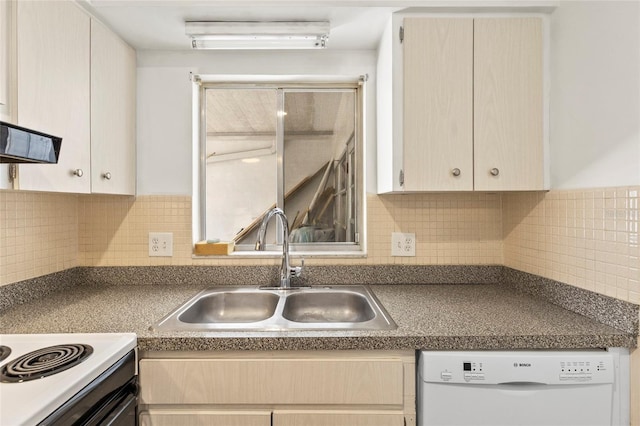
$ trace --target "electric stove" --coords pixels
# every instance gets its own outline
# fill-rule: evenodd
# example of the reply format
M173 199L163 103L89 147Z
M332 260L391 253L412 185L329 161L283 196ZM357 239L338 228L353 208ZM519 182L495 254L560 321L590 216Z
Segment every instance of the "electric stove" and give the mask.
M136 335L131 333L112 334L16 334L0 335L0 355L5 357L0 363L0 425L47 425L76 423L89 424L101 416L112 415L114 409L121 410L126 406L130 417L133 406L133 418L135 422L136 370Z

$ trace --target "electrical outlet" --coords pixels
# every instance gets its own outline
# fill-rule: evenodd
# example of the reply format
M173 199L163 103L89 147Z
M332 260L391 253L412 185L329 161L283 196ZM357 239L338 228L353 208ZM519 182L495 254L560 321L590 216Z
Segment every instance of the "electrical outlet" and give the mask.
M392 242L391 255L396 256L415 257L415 233L400 233L392 232Z
M173 233L157 233L149 232L149 256L164 257L173 257Z

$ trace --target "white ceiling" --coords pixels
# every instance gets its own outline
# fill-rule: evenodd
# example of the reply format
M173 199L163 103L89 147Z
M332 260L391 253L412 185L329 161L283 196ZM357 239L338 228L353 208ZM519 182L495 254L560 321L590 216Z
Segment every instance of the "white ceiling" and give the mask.
M499 12L527 11L534 12L549 12L565 0L77 0L82 6L109 26L137 50L190 50L190 40L185 34L184 22L189 20L270 21L310 21L329 20L331 28L327 48L331 50L345 50L376 49L385 26L393 12L405 9L416 11L463 12L492 11Z
M136 49L165 50L191 50L190 42L184 31L184 22L190 20L224 20L249 21L254 20L277 21L298 20L311 21L326 20L330 21L331 29L327 49L376 49L385 25L393 12L402 9L398 7L382 6L367 6L372 3L361 1L276 1L244 0L228 1L206 0L84 0L83 6L109 26Z

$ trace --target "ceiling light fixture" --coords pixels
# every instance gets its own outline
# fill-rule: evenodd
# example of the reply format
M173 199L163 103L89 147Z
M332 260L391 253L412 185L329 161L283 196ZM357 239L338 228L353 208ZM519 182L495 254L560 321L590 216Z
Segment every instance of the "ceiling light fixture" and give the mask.
M328 21L306 22L302 21L288 22L259 22L215 21L189 21L185 23L185 33L191 37L192 47L196 49L313 49L324 48L329 35L330 25Z

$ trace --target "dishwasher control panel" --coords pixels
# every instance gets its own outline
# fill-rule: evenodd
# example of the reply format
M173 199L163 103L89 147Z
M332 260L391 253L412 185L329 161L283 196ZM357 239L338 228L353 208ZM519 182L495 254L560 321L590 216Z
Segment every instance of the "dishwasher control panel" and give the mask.
M614 371L614 363L613 356L605 351L506 351L494 352L488 351L478 352L468 351L439 353L429 352L428 362L424 361L424 355L419 359L419 379L423 381L441 383L496 384L530 383L549 384L600 383L613 383Z
M473 380L478 380L485 381L485 375L483 371L483 362L471 362L473 361L465 362L463 361L462 365L463 373L463 377L466 382Z
M569 360L560 362L560 372L559 377L560 381L587 382L592 381L595 375L597 377L600 372L607 371L608 368L607 363L601 360L599 361L593 362L589 360L580 360L576 361Z

